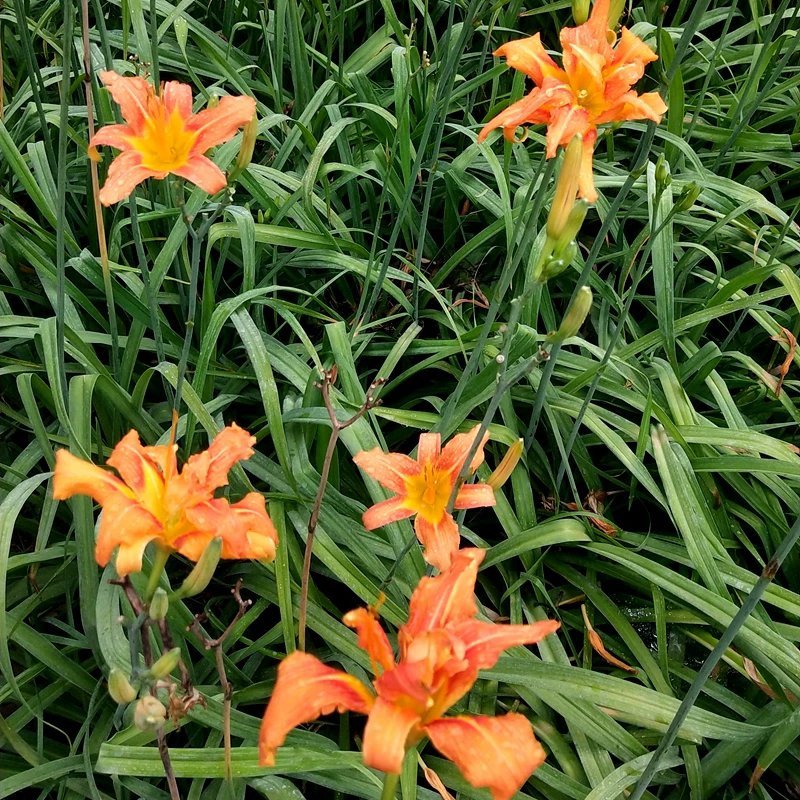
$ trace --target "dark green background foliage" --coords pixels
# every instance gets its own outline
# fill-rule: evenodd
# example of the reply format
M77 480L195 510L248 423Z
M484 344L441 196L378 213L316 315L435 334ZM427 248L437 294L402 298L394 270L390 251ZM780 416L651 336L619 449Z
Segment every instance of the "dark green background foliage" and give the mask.
M577 263L527 300L510 342L504 330L513 298L525 291L552 192L552 164L543 160L543 129L532 130L525 145L475 145L477 127L526 87L490 54L504 40L539 30L551 49L571 15L568 4L462 0L455 2L156 0L157 49L149 2L125 0L89 6L92 69L142 70L156 60L161 77L192 83L196 95L249 92L258 100L260 126L254 159L202 247L199 297L179 430L182 457L199 450L222 424L235 421L258 435L258 454L231 475L232 498L252 488L265 493L283 540L275 565L227 562L203 596L172 606L169 616L208 703L168 737L184 797L378 798L381 779L359 763L361 720L335 717L292 735L277 772L258 769L254 743L279 658L294 646L302 544L330 427L315 383L322 367L339 366L334 402L344 418L357 409L371 380L384 376L383 405L343 433L320 521L312 573L309 646L321 657L365 677L369 663L339 619L345 610L374 600L413 532L405 521L368 534L359 523L363 507L386 496L353 467L351 454L378 445L409 453L420 430L456 431L482 419L496 386L500 348L509 347L506 368L535 353L585 275L595 294L594 309L578 337L500 396L484 478L542 407L534 442L492 509L469 513L463 539L490 548L477 595L485 608L517 622L556 615L564 627L541 647L504 656L461 704L471 712L516 709L528 715L550 754L521 797L610 800L631 786L702 662L800 511L796 355L778 397L774 374L789 350L781 326L799 334L798 127L800 67L796 2L642 2L627 21L661 53L640 88L661 90L671 108L659 128L635 122L600 136L594 165L601 197L584 224ZM56 446L102 461L122 434L134 426L148 444L167 436L186 320L192 244L172 197L182 192L198 226L211 201L190 186L152 181L138 191L135 219L127 202L105 211L116 318L113 323L103 287L88 165L80 3L0 0L3 119L0 129L0 597L0 797L166 798L160 760L149 735L130 729L105 691L107 668L130 665L117 592L93 560L95 511L87 498L55 504L48 479ZM649 792L660 798L743 798L756 763L769 767L755 795L767 799L799 796L800 558L793 554L705 687ZM228 591L239 576L254 604L226 643L227 671L235 687L233 786L222 781L221 700L213 660L184 629L194 612L207 611L211 633L221 631L236 611ZM382 617L394 631L424 564L414 547L391 573ZM590 648L580 603L610 651L637 669L634 675L607 664ZM483 798L429 748L423 757L462 798ZM402 800L436 797L411 759L402 779ZM94 77L91 84L99 124L113 122L115 111ZM618 531L611 537L590 523L591 500ZM690 183L701 189L691 210L673 207ZM223 167L237 158L239 137L214 155ZM656 180L655 161L663 152L673 183ZM168 570L176 583L188 568L174 559ZM144 278L158 296L148 305Z

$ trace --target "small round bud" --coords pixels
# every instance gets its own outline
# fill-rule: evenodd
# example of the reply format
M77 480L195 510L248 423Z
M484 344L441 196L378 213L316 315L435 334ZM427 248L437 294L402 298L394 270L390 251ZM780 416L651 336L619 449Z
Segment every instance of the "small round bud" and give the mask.
M505 356L501 353L502 354L498 354L495 358L496 363L500 365L502 365L505 361L506 360Z
M155 591L149 605L148 613L151 620L156 621L164 620L167 614L169 607L169 598L164 588L158 587Z
M137 702L134 712L134 724L136 728L142 731L150 731L155 730L162 726L166 719L166 708L157 698L151 695L146 695Z

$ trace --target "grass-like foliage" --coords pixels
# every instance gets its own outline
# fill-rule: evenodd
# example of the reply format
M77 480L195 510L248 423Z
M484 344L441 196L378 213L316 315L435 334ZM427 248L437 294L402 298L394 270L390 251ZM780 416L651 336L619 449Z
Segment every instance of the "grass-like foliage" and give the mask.
M370 684L370 660L341 618L353 608L377 604L391 639L406 620L410 595L427 568L409 519L366 531L363 510L392 495L352 463L361 450L413 452L421 432L438 431L444 440L486 422L490 435L476 480L485 481L520 437L525 452L492 506L455 514L464 546L487 549L475 586L481 618L517 624L557 618L562 628L536 645L510 649L457 704L454 713L526 715L548 755L518 796L552 800L611 800L628 797L705 661L800 516L796 335L800 335L800 157L800 4L791 0L635 2L624 22L657 52L639 91L659 91L669 106L661 125L642 121L602 127L593 159L598 201L588 211L571 265L546 283L534 280L560 162L545 158L544 127L531 127L524 143L476 139L483 124L531 88L491 52L511 39L539 32L551 52L571 15L570 3L478 0L225 0L0 1L0 797L158 800L169 796L163 758L166 745L180 798L387 798L382 776L362 762L363 717L331 715L291 733L272 768L258 765L258 728L282 659L302 642L317 658ZM258 438L254 455L230 472L230 500L264 494L279 541L275 561L223 560L201 594L170 597L167 622L197 693L180 725L145 731L108 693L108 675L141 670L127 587L144 595L153 552L125 588L95 562L97 510L87 496L55 501L51 473L59 447L99 464L131 428L149 445L169 442L175 409L180 464L234 421ZM636 791L667 800L800 797L800 553L794 547L732 639L656 767ZM102 146L98 184L86 151L92 130L121 120L98 75L105 70L191 84L197 110L223 94L252 96L257 104L258 131L244 131L210 153L233 187L213 196L176 177L143 182L128 200L100 209L97 198L113 154ZM418 754L455 798L487 799L429 744ZM440 797L413 751L405 760L397 794L406 800ZM592 310L575 337L552 341L571 299L586 284L594 294ZM193 565L175 555L160 586L179 587ZM166 648L155 623L142 628L155 658ZM237 163L243 138L256 133L252 160ZM303 597L304 550L313 537L306 603Z

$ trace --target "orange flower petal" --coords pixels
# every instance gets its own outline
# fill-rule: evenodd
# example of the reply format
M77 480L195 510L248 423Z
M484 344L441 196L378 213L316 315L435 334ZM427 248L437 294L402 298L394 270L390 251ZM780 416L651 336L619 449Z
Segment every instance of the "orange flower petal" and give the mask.
M114 204L128 197L137 185L150 177L164 178L167 173L158 173L143 166L141 162L141 155L134 151L125 151L116 157L110 166L106 181L99 193L99 199L102 205L107 206Z
M273 766L275 762L275 751L283 744L289 731L301 724L312 721L323 715L348 710L367 714L375 701L369 690L355 678L325 665L315 657L296 650L286 657L278 667L278 677L262 721L259 737L259 761L262 766Z
M250 549L247 537L247 527L241 517L234 512L226 499L216 498L185 507L185 515L192 528L175 539L173 546L183 555L193 561L198 559L212 538L218 537L222 539L221 557L227 559L248 558Z
M228 473L235 464L242 460L248 459L254 454L253 446L257 440L245 430L233 423L222 430L213 440L206 451L190 456L180 476L189 478L210 492L228 484Z
M356 465L384 487L398 494L404 494L406 490L405 477L418 475L421 471L418 462L406 455L395 453L385 453L379 448L374 448L368 451L362 451L356 454L353 459Z
M611 62L612 50L608 40L610 0L596 0L593 5L592 11L587 22L577 27L566 27L561 30L560 39L564 50L573 45L585 47L603 55L607 62Z
M472 717L462 716L437 720L426 725L425 730L435 747L445 756L454 762L469 783L476 788L489 788L494 800L510 800L525 783L532 773L545 762L545 752L534 736L530 723L521 714L508 714L501 717Z
M163 528L159 521L140 503L122 494L115 494L107 498L103 505L103 513L100 520L95 548L95 559L100 566L106 566L115 548L119 547L116 564L116 568L120 577L141 570L142 555L149 542L162 537Z
M88 495L101 505L115 494L122 494L130 499L132 494L122 481L107 470L75 456L65 449L58 449L55 455L55 467L53 483L53 495L56 500L64 500L76 495Z
M127 125L108 125L99 129L90 140L89 144L89 148L93 148L104 145L113 147L119 150L125 150L129 148L129 138L135 135L132 129Z
M451 438L443 449L436 463L436 468L443 471L458 474L462 468L480 430L480 425L476 425L469 432L456 435ZM469 466L469 473L473 473L484 460L483 450L489 439L489 434L486 430L481 440Z
M401 638L406 641L426 632L474 617L477 612L474 596L474 590L478 569L485 556L485 552L477 548L466 548L457 552L449 569L436 577L422 577L410 600L408 621L401 629Z
M455 509L468 509L480 507L488 507L496 505L496 499L492 487L484 483L478 483L476 484L466 484L462 485L457 494L454 506Z
M140 133L150 112L150 107L154 99L154 92L152 86L143 78L138 76L132 77L122 76L112 71L104 71L99 73L99 77L119 106L123 117L132 130L138 134Z
M366 510L362 516L362 521L366 530L373 530L383 526L412 516L415 512L405 505L406 499L404 496L398 496L378 503Z
M585 136L592 128L588 111L580 106L573 105L562 107L554 111L547 129L546 141L547 147L546 154L548 159L555 156L559 145L566 145L574 136L579 134Z
M533 36L508 42L494 52L494 56L506 58L508 66L524 73L540 86L546 77L551 77L561 80L567 79L564 73L547 53L541 42L541 37L539 32Z
M647 93L640 95L631 90L620 97L618 103L598 118L598 123L610 121L619 121L643 119L648 119L659 123L662 115L667 111L666 104L657 92Z
M227 181L225 173L212 161L204 155L197 154L190 157L187 163L183 166L174 170L173 174L183 178L194 184L210 195L213 195L225 188Z
M360 608L349 612L343 618L344 623L357 631L359 646L369 654L372 664L373 672L378 674L378 666L384 671L393 669L395 665L394 654L385 632L373 611L365 608Z
M541 124L549 121L552 110L572 101L572 92L568 87L552 88L546 90L536 87L524 97L511 105L487 123L480 132L478 136L478 142L484 141L493 130L502 127L507 140L514 141L516 128L528 124Z
M460 542L460 533L457 525L451 514L445 513L439 522L435 523L429 522L422 514L418 514L415 519L415 529L417 537L424 547L423 557L425 561L441 571L449 568L454 554L458 551Z
M138 434L135 430L130 430L115 447L107 461L108 465L115 468L127 485L142 499L146 497L151 498L154 506L160 502L164 487L163 477L159 465L149 457L146 450L141 444Z
M407 708L387 702L379 697L371 709L364 732L363 749L363 759L367 766L387 773L396 774L400 773L404 756L410 739L415 739L414 730L420 721L419 715Z
M432 678L432 669L430 660L423 659L411 660L405 660L407 655L403 653L403 660L392 669L384 672L375 679L374 684L378 697L390 704L399 704L411 710L420 717L429 710L430 694L430 686Z
M278 541L278 533L266 509L266 502L264 496L254 491L246 495L238 502L231 505L231 510L245 528L248 547L247 553L236 557L271 561L275 558Z
M638 63L643 65L658 60L658 56L655 53L644 41L634 34L627 27L622 27L619 41L615 47L612 60L612 64L616 65L621 64Z
M525 625L504 625L470 619L456 624L451 629L454 635L463 641L466 647L465 658L478 670L491 668L497 661L502 652L510 647L538 642L559 629L560 623L555 620L547 620Z
M417 463L421 465L435 461L439 457L441 448L441 434L434 432L428 432L420 435L417 451Z
M181 82L173 81L168 81L163 84L161 96L165 111L168 116L174 112L184 119L188 119L192 113L192 90L190 85Z
M200 153L229 140L237 133L238 129L248 123L255 116L256 106L255 100L248 96L225 96L220 99L219 103L215 107L205 109L192 117L187 126L192 131L198 133L193 151Z

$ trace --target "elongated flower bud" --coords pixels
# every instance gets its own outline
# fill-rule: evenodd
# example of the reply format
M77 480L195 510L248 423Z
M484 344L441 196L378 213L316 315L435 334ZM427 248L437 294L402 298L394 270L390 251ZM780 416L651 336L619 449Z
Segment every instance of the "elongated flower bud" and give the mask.
M552 342L562 342L571 337L576 335L584 323L591 309L593 298L592 290L585 286L580 288L580 290L568 309L558 330L549 337Z
M126 704L132 702L136 696L136 691L129 681L129 677L121 670L115 667L110 670L108 681L108 688L109 694L113 700L119 704Z
M154 593L149 605L149 615L152 620L159 621L165 619L169 608L169 598L164 588L158 587Z
M192 570L175 594L176 598L184 598L193 596L205 590L212 578L219 562L222 548L222 539L218 537L210 541Z
M581 227L586 216L589 206L587 202L583 200L578 200L573 206L562 227L559 236L555 239L554 254L557 257L565 257L564 253L567 247L573 242Z
M177 666L180 660L181 652L179 647L175 647L161 655L161 656L150 668L148 672L153 679L158 680L167 677Z
M510 477L516 466L519 462L523 452L524 441L520 438L509 447L505 455L499 464L487 480L486 483L495 491L501 487Z
M162 703L155 697L151 695L146 695L137 702L134 713L134 724L137 729L144 731L156 730L163 725L166 719L166 709Z
M687 184L676 200L674 205L677 212L684 212L690 210L698 198L702 190L698 184L692 182Z
M228 176L229 184L238 178L251 163L258 132L258 117L254 115L244 128L240 150L236 161Z
M588 20L590 8L590 0L572 0L572 14L574 22L578 25L582 25Z
M555 241L559 240L572 210L577 196L582 155L583 141L581 135L576 135L570 141L565 150L564 158L558 175L555 192L550 212L547 221L547 236Z

